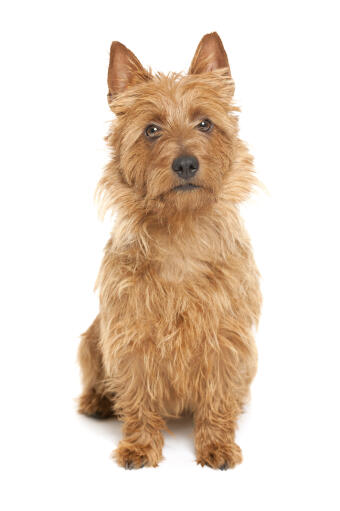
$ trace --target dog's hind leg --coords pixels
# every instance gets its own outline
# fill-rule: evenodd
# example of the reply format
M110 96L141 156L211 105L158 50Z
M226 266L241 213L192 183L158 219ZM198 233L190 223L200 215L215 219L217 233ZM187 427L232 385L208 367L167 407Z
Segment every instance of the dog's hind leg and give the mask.
M103 367L102 364L102 357L99 345L100 337L100 319L98 315L90 327L81 337L78 353L78 360L81 368L83 387L83 391L78 400L78 412L90 416L98 418L106 418L114 415L113 410L113 396L108 394L105 388Z

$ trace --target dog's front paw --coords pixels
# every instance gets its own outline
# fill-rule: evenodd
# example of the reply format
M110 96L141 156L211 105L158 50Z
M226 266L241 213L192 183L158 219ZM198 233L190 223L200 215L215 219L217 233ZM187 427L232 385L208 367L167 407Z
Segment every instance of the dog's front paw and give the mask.
M203 466L206 465L212 468L223 470L230 468L232 468L237 464L242 463L242 452L239 446L234 442L230 442L223 444L211 444L204 446L200 447L197 451L197 463Z
M143 445L136 443L131 443L122 439L116 451L114 451L113 456L116 460L118 464L126 469L135 469L142 468L146 466L157 467L159 462L162 457L156 448L151 445Z

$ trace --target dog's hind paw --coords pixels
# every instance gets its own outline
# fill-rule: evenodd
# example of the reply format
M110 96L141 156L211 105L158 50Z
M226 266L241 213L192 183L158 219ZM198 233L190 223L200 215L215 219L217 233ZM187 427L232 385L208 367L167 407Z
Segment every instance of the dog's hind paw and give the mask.
M113 409L113 404L109 398L105 396L98 395L94 389L88 392L81 395L78 400L78 412L87 416L92 417L98 419L103 419L114 416Z
M227 470L229 468L233 468L237 464L242 463L242 452L239 446L234 442L229 443L221 444L209 444L209 445L200 447L197 451L197 463L203 466L208 466L212 468L223 470Z
M113 452L113 457L119 465L128 470L142 468L145 466L153 467L157 467L159 462L162 457L154 447L150 445L143 445L127 442L129 441L122 440L119 444L117 450Z

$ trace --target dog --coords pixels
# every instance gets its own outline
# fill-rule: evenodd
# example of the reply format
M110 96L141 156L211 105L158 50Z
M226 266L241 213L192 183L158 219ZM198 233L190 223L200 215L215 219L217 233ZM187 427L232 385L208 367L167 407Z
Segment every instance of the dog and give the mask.
M143 66L134 54L119 42L112 42L108 75L108 103L115 116L106 140L111 150L111 157L97 188L103 213L112 211L116 213L113 233L106 246L96 286L100 297L100 311L92 325L81 337L79 356L83 382L83 392L79 399L79 413L102 418L117 415L123 422L123 437L113 455L119 465L128 469L158 465L162 458L163 436L167 418L175 418L188 413L194 417L196 463L221 470L233 467L242 461L241 448L234 442L237 420L248 399L250 384L257 370L257 352L253 334L260 315L261 297L258 272L253 256L250 242L239 213L239 204L248 198L256 182L252 157L238 135L238 110L233 103L234 85L226 52L217 33L204 35L198 46L188 73L154 74Z

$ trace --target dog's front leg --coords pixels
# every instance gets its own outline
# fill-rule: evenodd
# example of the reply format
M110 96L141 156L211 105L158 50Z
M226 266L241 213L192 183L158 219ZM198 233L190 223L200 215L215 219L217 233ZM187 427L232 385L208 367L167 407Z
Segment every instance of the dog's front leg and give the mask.
M120 442L117 449L114 453L114 457L118 464L128 469L139 468L146 466L156 467L162 458L162 449L164 442L162 430L166 429L165 423L163 419L152 405L152 400L148 392L148 386L146 382L146 376L142 377L132 365L128 368L133 371L128 378L126 372L119 384L117 390L115 406L117 413L123 421L123 438Z
M140 468L147 466L156 467L162 458L162 449L164 442L161 430L166 427L162 418L145 407L135 411L125 411L123 418L124 422L123 432L124 436L120 442L117 449L114 453L114 457L119 465L127 469Z
M195 415L195 443L197 464L205 465L223 470L233 467L242 461L242 455L240 447L234 441L235 435L236 423L240 410L235 400L230 396L225 399L219 399L214 396L207 395L197 408Z

